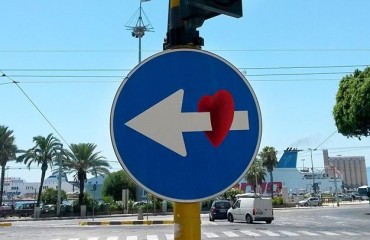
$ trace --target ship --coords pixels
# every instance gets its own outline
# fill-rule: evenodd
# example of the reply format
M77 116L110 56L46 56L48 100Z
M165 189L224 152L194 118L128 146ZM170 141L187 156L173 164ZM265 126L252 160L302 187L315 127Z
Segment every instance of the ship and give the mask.
M342 175L340 171L329 167L322 170L320 170L313 168L304 168L298 169L297 167L298 149L294 148L287 148L284 152L273 172L273 182L269 183L269 175L265 177L266 181L259 185L259 193L267 196L271 195L271 190L275 194L280 194L283 188L287 189L289 195L302 195L308 193L325 193L334 194L337 190L338 194L342 192ZM239 183L237 187L244 192L254 192L254 183L249 183L242 179ZM335 171L335 174L328 174L329 171Z

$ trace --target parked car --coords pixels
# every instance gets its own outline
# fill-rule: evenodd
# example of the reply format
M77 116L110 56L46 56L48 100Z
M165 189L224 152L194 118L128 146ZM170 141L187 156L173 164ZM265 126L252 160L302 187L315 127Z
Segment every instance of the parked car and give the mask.
M227 200L214 200L209 211L209 219L210 221L214 221L216 219L227 219L227 211L231 206L230 202Z
M56 205L54 204L46 204L48 205L44 205L42 208L41 212L44 213L56 213Z
M264 221L268 224L271 224L274 219L273 209L272 204L272 198L254 197L244 197L238 199L234 204L227 212L227 218L229 222L233 222L234 220L239 221L245 221L248 223L252 223L255 221Z
M27 203L22 203L16 206L15 210L15 214L19 216L20 217L24 216L25 217L32 216L34 212L35 203L31 203L25 202Z
M4 206L0 206L0 217L4 217L4 218L9 215L12 215L13 211L12 207L7 205L2 205Z
M147 206L145 205L150 204L150 202L142 201L137 201L139 202L135 202L133 205L134 208L139 208L141 206Z
M299 206L321 206L322 204L321 199L317 197L311 197L309 198L298 202Z
M361 196L357 193L353 193L351 196L353 201L358 200L362 201L363 200L364 200L362 196Z

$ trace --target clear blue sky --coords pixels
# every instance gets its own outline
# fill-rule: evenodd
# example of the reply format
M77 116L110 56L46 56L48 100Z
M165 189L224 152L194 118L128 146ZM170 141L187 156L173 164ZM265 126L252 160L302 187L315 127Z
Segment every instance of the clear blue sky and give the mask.
M244 17L237 19L221 15L207 21L199 30L205 41L204 49L217 54L229 61L245 73L257 96L262 113L263 131L261 146L274 146L280 154L289 146L305 150L300 153L298 166L302 165L301 158L308 164L310 160L309 148L328 149L330 156L365 156L367 165L370 166L370 139L349 139L337 133L332 114L339 81L343 76L352 72L357 68L361 70L370 63L370 16L368 12L370 1L366 0L349 1L343 0L331 1L252 0L243 2ZM109 130L109 121L112 102L121 81L138 62L138 42L125 27L139 7L139 0L116 0L102 1L94 0L66 1L46 0L2 0L1 5L0 70L18 83L24 91L69 144L88 142L97 143L97 148L110 162L113 171L121 169L112 147ZM16 143L21 150L33 147L32 138L37 135L45 136L50 133L61 139L15 84L6 84L11 81L5 77L0 77L0 123L15 131ZM142 53L143 59L161 51L167 24L168 1L154 0L141 4L155 32L147 32L142 41ZM29 181L39 181L41 171L35 165L30 171L22 164L12 164L8 174L13 177L21 177ZM322 167L322 151L314 151L313 158L315 166Z

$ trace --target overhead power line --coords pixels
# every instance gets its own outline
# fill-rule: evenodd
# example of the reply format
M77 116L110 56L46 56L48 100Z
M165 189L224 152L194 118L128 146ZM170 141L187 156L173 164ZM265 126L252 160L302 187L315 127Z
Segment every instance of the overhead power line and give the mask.
M9 75L9 77L16 78L121 78L125 76L115 75L29 75L25 74L21 75L13 74L15 75ZM353 72L307 72L303 73L276 73L256 74L245 74L245 75L250 77L271 76L299 76L320 75L329 75L350 74Z
M118 72L127 71L131 71L131 69L124 69L126 68L120 69L90 69L92 68L86 69L55 69L39 68L35 69L25 68L10 68L8 69L2 69L2 71L10 72L8 71L17 72L111 72L120 71Z
M112 83L120 83L126 78L121 76L119 80L58 80L28 81L18 81L18 83L23 84L91 84ZM334 79L321 78L315 79L310 78L308 79L252 79L248 78L248 81L253 82L312 82L333 81L338 81L341 80L336 78ZM12 84L14 82L7 82L5 83L0 83L0 85Z
M94 68L53 68L47 69L49 68L2 68L2 71L10 72L115 72L130 71L133 69L127 68L114 68L108 69L98 68L100 69ZM255 67L238 67L238 69L243 70L270 70L293 69L314 69L337 68L349 68L368 67L370 64L351 64L349 65L326 65L304 66L277 66Z
M275 49L204 49L212 52L369 52L370 48L335 48L331 49L325 48L316 48L298 49L300 48L292 49L286 49L282 48L282 49L277 48ZM138 52L134 49L64 49L66 50L60 49L48 49L50 50L44 49L17 49L19 50L9 49L10 50L1 49L0 52L5 53L110 53L133 52ZM161 52L163 49L147 49L141 51L150 52Z
M4 72L0 71L0 72L2 75L2 77L5 77L17 86L18 88L29 101L36 109L46 121L58 135L62 140L65 143L69 146L70 146L68 143L56 128L51 122L43 113L35 103L21 87L18 82L14 80L10 77L5 74Z

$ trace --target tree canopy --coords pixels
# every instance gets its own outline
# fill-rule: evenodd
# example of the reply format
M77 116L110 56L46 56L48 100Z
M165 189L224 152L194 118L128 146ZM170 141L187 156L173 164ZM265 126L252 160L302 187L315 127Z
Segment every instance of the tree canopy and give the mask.
M122 170L115 172L109 174L104 181L102 188L102 192L103 196L108 195L113 197L115 201L121 201L122 199L122 189L129 189L129 199L135 199L136 186L133 180L129 177L127 173Z
M91 174L95 176L99 175L103 175L109 174L109 170L110 166L105 157L99 154L101 152L95 152L96 148L96 144L90 143L81 143L77 144L70 144L70 151L65 149L63 157L63 167L67 173L76 173L76 176L79 182L80 193L79 194L79 204L82 205L84 200L84 192L85 182L87 178L87 174Z
M254 189L255 187L254 191L256 192L257 184L261 184L265 179L266 173L266 169L263 167L262 162L261 160L256 158L253 162L245 176L245 179L247 182L255 184Z
M57 196L58 192L56 189L52 188L48 188L42 192L41 198L42 202L46 205L47 204L57 204ZM65 191L63 190L61 190L61 202L65 200L67 200L67 195Z
M353 74L347 75L341 80L336 97L336 103L334 107L333 114L336 125L338 129L338 132L347 137L356 137L360 139L362 136L366 137L370 135L370 67L368 67L363 71L355 70Z
M234 202L236 201L236 195L244 193L243 192L243 191L237 188L232 188L230 189L224 193L224 198L227 199L228 199Z
M270 175L270 179L271 187L270 191L271 195L271 198L273 198L273 173L272 173L274 168L275 168L278 163L277 158L277 152L274 147L267 146L266 145L258 155L260 158L262 162L262 165L266 168Z
M17 162L22 162L30 168L31 164L41 165L41 178L37 200L37 206L40 206L41 196L42 191L46 172L49 166L52 167L58 156L58 151L60 151L61 145L60 141L51 134L50 133L47 137L39 136L34 137L33 140L35 146L30 149L26 150L22 150L19 152L23 153L17 158Z
M17 147L15 144L15 138L12 130L9 130L7 126L0 125L0 162L1 170L0 191L0 207L2 204L2 202L4 190L3 191L4 185L6 165L9 160L14 160L16 157Z

